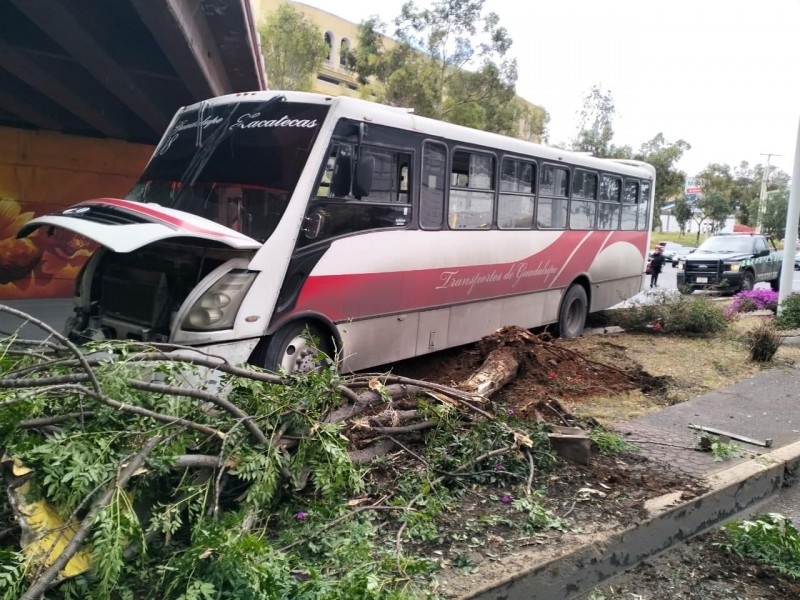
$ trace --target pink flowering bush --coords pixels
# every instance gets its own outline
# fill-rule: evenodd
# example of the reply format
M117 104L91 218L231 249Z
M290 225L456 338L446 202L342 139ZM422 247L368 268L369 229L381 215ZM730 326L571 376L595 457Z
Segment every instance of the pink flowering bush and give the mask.
M743 291L736 294L730 307L726 311L726 315L731 316L739 313L748 312L752 312L758 310L769 310L776 311L778 302L778 292L768 289L751 289L753 290Z

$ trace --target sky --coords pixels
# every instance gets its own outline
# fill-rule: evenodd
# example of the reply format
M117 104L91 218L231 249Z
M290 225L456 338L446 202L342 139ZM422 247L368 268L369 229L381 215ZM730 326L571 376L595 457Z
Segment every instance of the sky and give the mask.
M669 143L682 139L692 146L677 166L693 177L711 162L737 166L743 161L765 164L770 153L770 163L791 175L798 134L800 111L800 0L486 0L485 11L495 12L513 40L510 52L518 61L517 94L545 108L551 117L548 127L550 143L564 146L575 136L585 95L596 85L612 94L616 109L613 144L629 145L635 149L661 132ZM391 26L404 0L300 0L356 23L375 14Z

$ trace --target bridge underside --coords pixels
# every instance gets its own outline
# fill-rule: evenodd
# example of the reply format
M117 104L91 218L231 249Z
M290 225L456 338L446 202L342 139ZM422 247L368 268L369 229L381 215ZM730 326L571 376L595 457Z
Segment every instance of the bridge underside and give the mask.
M249 0L0 0L0 126L27 129L41 129L82 136L100 137L155 144L177 108L211 96L266 88L256 31Z

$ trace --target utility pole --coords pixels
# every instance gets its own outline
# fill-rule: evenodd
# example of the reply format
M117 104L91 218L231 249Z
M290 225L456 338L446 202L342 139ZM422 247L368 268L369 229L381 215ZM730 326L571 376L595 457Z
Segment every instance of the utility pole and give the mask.
M770 168L770 161L772 156L782 156L775 154L762 154L762 156L767 156L767 162L762 175L762 179L759 197L759 201L757 215L756 231L760 234L763 233L763 224L766 211L767 197L766 189Z
M778 312L782 311L782 305L792 292L792 288L794 268L794 261L793 256L796 251L798 228L798 222L800 218L800 120L798 126L789 201L786 220L783 257L780 281Z

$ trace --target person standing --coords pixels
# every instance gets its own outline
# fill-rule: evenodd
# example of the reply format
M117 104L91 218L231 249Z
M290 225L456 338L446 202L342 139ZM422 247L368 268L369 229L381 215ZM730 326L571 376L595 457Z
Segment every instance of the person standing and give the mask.
M658 277L662 269L664 261L663 250L661 246L656 246L654 252L651 256L650 268L651 276L650 287L653 288L658 287L657 284Z

